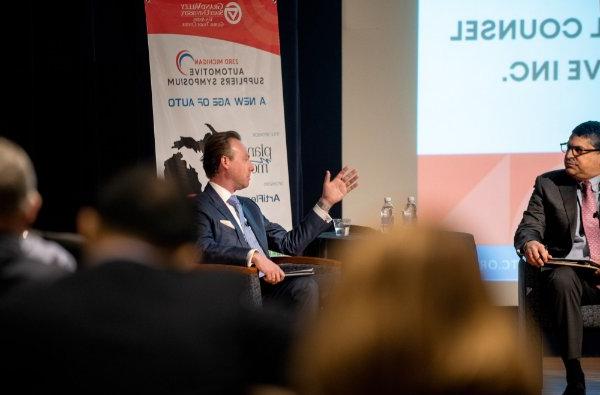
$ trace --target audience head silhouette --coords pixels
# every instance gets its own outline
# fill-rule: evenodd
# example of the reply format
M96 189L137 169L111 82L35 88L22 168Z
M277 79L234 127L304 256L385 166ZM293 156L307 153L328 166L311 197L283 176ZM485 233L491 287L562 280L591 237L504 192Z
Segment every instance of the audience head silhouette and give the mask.
M0 137L0 232L20 232L28 228L34 222L41 205L41 198L37 190L37 181L33 165L29 157L24 150L6 138Z
M196 239L195 213L192 204L172 181L158 178L153 170L143 167L136 167L125 171L115 176L100 190L95 208L83 208L78 217L78 228L88 241L88 249L94 251L100 249L104 250L126 241L130 243L135 240L157 249L151 252L159 257L166 254L172 257L173 252L178 251L185 245L188 252L195 251L194 243ZM194 261L198 261L197 256Z
M32 162L24 150L10 140L0 137L0 297L4 297L10 293L20 288L33 287L57 280L75 269L76 263L73 257L56 243L44 240L38 235L28 231L30 227L35 221L42 203L41 197L37 190L36 176Z
M360 394L365 393L388 394L533 394L532 377L526 363L519 357L527 353L519 347L517 334L510 323L493 308L480 279L475 253L464 240L464 235L436 230L419 230L411 228L355 246L344 261L344 277L315 327L300 344L294 369L300 393L321 394Z

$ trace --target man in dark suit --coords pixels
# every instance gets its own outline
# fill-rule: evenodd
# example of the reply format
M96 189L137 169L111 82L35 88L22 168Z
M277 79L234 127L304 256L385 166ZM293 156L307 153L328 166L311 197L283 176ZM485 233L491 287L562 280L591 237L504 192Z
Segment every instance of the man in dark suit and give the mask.
M17 384L20 391L41 388L46 392L85 393L246 393L248 384L282 382L285 368L285 354L289 340L286 321L279 316L273 318L267 309L254 310L241 304L244 279L233 273L191 272L197 265L199 254L195 245L196 233L193 204L178 190L149 171L137 170L123 174L102 190L96 209L82 209L78 219L79 230L86 238L86 269L35 292L16 294L0 305L0 345L10 366L3 378ZM268 337L268 343L256 341L262 336Z
M561 145L565 156L564 161L565 169L542 174L536 179L533 193L526 211L515 235L515 247L532 266L541 267L552 257L564 257L576 259L591 259L600 263L599 185L600 179L600 122L588 121L577 126L573 131L568 142ZM600 270L593 276L588 276L569 267L560 267L552 270L545 279L552 309L554 322L560 340L561 354L567 373L567 387L564 394L585 394L585 380L579 359L581 355L583 325L580 305L600 303Z
M266 302L273 301L284 304L291 309L314 314L318 305L318 288L315 281L309 277L298 277L284 281L285 275L281 268L269 259L269 249L289 255L299 255L309 243L328 227L331 220L328 214L329 209L344 198L347 193L358 186L358 175L355 169L344 168L333 180L328 170L325 176L322 195L315 207L306 215L298 226L289 232L279 225L271 222L263 216L257 204L248 198L236 196L235 192L244 189L249 185L254 166L238 132L231 131L214 134L205 139L203 166L209 181L204 191L198 198L198 219L199 233L198 244L203 252L205 262L214 262L245 266L256 266L262 274L261 288Z

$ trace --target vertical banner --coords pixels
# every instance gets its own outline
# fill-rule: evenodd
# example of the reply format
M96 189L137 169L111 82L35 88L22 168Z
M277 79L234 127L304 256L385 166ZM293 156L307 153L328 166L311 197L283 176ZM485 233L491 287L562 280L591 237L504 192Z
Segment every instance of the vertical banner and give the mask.
M241 0L226 2L207 0L196 2L177 0L146 0L145 4L150 62L157 168L159 174L182 181L190 193L196 193L208 183L201 164L204 140L211 133L233 130L239 132L255 166L250 186L239 193L255 201L270 220L291 229L290 201L284 117L277 6L274 0Z

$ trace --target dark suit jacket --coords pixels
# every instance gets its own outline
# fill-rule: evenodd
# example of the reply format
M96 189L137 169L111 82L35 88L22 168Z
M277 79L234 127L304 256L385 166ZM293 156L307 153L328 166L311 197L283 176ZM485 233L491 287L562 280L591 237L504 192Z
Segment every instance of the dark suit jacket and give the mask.
M280 315L273 316L267 310L252 310L239 303L244 280L235 273L183 273L151 267L129 261L110 261L89 270L78 272L45 288L6 299L0 306L0 343L4 359L10 365L2 380L14 380L20 389L42 388L44 392L89 393L242 393L247 383L281 381L283 376L285 353L289 342L286 323ZM25 373L27 380L17 379Z
M248 253L251 248L246 241L242 231L230 211L215 190L208 184L203 192L198 196L198 214L199 236L198 244L203 253L204 262L228 263L246 266ZM263 216L258 205L249 198L238 196L246 218L264 252L271 250L290 255L300 255L307 245L323 231L329 227L328 223L321 218L312 210L306 215L298 226L289 232L279 225L270 221ZM229 221L235 228L225 225L220 221Z
M540 175L536 179L533 192L527 209L524 213L523 218L517 229L514 239L515 248L521 252L525 243L530 240L535 240L545 245L553 257L565 257L571 250L576 229L577 211L577 182L567 174L565 170L557 170Z

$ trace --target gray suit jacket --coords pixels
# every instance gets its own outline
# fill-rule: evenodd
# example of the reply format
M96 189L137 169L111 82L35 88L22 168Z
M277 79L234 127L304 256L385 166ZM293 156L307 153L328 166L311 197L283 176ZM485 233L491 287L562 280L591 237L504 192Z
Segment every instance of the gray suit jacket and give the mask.
M20 236L12 234L0 234L0 298L15 290L22 287L28 287L50 283L70 274L67 270L53 263L40 261L30 256L23 250Z
M567 174L565 170L557 170L540 175L536 179L533 192L526 210L515 234L514 241L515 248L520 252L527 241L535 240L545 245L553 257L565 257L572 248L577 218L577 182Z
M242 230L228 208L209 183L197 199L199 235L198 244L203 253L203 262L226 263L245 266L247 262L247 254L251 248L246 241ZM264 252L271 250L290 255L300 255L310 242L330 226L312 210L306 215L298 226L289 232L278 224L271 222L263 216L258 205L249 198L238 196L245 216L257 239ZM220 221L228 221L235 227L231 228Z

